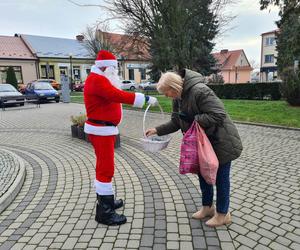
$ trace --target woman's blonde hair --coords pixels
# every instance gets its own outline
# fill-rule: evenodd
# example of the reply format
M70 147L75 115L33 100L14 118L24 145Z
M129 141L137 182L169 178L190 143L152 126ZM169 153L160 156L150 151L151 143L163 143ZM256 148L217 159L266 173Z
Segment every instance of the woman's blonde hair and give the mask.
M158 92L163 94L167 91L171 89L175 90L178 94L179 95L181 95L183 83L183 80L181 76L173 72L167 72L163 74L162 74L157 85L157 88Z

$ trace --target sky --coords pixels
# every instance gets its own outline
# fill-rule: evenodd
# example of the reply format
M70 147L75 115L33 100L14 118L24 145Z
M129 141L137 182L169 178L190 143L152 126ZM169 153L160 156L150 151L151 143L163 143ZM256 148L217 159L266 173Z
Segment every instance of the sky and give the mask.
M5 35L12 36L16 33L67 38L75 38L75 36L85 31L87 25L95 24L98 20L102 20L106 16L105 10L99 7L81 7L73 4L66 0L0 0L0 35ZM260 11L259 6L259 0L236 0L235 6L227 6L225 11L237 16L230 24L226 32L225 32L215 40L216 45L214 51L218 51L222 49L236 50L243 48L249 61L255 61L259 67L260 58L261 34L276 29L275 21L278 20L278 8L273 8L268 10ZM101 4L102 0L72 0L81 4ZM119 23L112 23L110 32L120 32Z

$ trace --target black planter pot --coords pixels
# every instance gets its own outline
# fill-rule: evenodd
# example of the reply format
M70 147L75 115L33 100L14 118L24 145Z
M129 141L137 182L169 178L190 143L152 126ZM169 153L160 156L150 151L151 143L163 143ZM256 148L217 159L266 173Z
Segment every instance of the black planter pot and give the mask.
M115 141L114 148L118 148L121 147L120 136L120 134L117 134L115 138Z
M76 125L71 125L71 133L72 137L77 138L78 138L78 126Z
M78 138L81 139L85 139L84 127L78 126Z
M89 135L85 133L85 138L84 138L86 142L90 142L89 139Z

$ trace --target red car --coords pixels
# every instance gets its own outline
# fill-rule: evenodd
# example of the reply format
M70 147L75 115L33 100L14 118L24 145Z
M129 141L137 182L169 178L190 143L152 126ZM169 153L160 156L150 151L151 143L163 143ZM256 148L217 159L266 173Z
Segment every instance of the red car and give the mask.
M75 83L73 89L74 91L78 91L82 92L84 88L84 83Z

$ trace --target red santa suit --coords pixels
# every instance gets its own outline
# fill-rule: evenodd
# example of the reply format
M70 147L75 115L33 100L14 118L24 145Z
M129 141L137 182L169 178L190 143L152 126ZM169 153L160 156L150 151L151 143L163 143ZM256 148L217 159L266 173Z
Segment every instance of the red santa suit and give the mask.
M117 67L117 61L115 56L109 52L101 50L98 54L95 64L92 68L90 74L85 82L84 93L84 101L88 118L85 124L84 131L89 134L89 138L94 148L96 156L96 174L95 183L96 193L100 195L110 195L114 194L112 183L112 179L114 175L114 147L115 137L119 132L117 126L120 122L122 118L122 107L121 103L131 104L135 107L143 107L145 100L145 96L141 93L132 93L120 90L112 84L100 69L103 67Z

